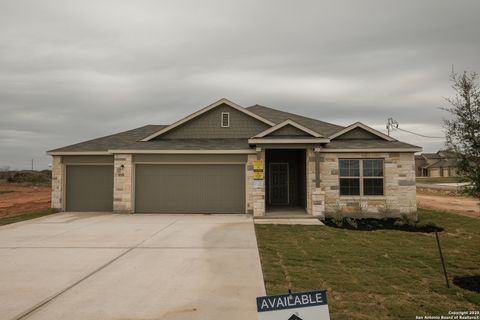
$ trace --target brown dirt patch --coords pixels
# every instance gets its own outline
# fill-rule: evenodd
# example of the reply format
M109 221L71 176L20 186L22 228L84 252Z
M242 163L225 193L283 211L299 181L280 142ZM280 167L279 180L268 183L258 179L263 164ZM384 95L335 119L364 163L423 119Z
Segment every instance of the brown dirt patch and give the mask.
M417 204L419 208L455 213L472 217L480 218L480 210L479 201L469 197L457 196L436 195L419 193L417 191Z
M14 184L0 184L0 217L7 217L29 212L38 211L50 208L51 194L51 188L46 186L29 186ZM14 191L12 192L1 192L3 191Z

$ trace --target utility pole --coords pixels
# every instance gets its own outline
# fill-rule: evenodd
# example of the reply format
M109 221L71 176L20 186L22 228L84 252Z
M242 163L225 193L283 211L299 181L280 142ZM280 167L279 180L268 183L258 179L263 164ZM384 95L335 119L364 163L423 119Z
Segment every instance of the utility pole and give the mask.
M34 160L32 157L31 162L31 169L33 172L34 168Z
M394 129L398 129L399 124L398 121L397 121L391 117L389 118L388 118L386 127L388 131L388 136L390 136L390 134Z

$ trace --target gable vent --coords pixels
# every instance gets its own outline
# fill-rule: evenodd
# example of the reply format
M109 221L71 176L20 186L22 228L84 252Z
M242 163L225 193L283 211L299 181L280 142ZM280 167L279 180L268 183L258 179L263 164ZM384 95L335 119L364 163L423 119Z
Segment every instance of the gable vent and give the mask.
M228 112L222 112L221 115L221 127L226 128L230 127L230 113Z

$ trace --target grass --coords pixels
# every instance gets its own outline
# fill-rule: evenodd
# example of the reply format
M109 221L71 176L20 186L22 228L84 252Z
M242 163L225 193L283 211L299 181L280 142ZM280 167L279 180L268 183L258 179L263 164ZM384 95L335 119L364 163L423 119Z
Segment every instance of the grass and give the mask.
M37 218L48 215L54 213L52 209L46 209L44 210L26 213L9 217L0 218L0 226L18 222L32 219Z
M417 177L416 180L417 183L431 184L446 183L459 183L464 181L464 179L460 177Z
M327 289L331 319L415 319L415 315L435 315L448 314L448 310L477 310L480 303L480 294L459 288L451 284L450 289L446 288L439 257L434 233L416 233L392 230L362 231L333 228L325 226L279 225L256 225L256 230L267 294L287 293L289 288L293 291L305 291L317 289ZM439 234L450 279L456 276L472 276L480 274L480 220L448 213L423 210L419 210L420 223L432 223L446 230Z

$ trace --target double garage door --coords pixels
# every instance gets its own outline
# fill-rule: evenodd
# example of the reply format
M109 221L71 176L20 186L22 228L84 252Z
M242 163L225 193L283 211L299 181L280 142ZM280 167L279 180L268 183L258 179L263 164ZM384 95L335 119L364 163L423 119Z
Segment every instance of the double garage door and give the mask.
M245 165L239 164L137 164L135 171L135 211L141 213L245 213Z
M245 213L245 164L137 164L135 168L134 199L135 212L142 213ZM68 165L66 171L66 211L113 211L113 165Z

